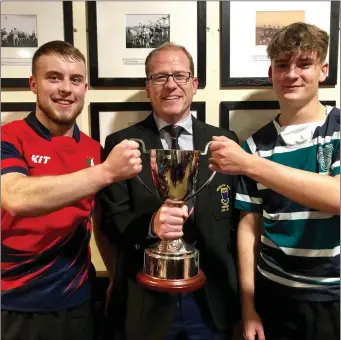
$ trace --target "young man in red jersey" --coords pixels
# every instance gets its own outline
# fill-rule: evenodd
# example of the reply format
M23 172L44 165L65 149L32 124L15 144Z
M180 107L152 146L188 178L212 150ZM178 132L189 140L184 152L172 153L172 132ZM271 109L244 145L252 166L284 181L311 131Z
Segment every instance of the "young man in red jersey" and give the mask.
M93 322L88 271L91 262L89 244L91 229L91 215L94 209L94 193L112 183L133 177L142 170L138 143L126 140L116 146L102 164L100 160L101 146L79 130L75 120L82 110L87 89L85 59L81 52L68 43L61 41L52 41L41 46L33 56L30 88L37 96L35 112L30 113L26 119L13 122L2 127L1 144L1 171L2 227L1 258L2 338L8 340L21 339L72 340L93 338Z

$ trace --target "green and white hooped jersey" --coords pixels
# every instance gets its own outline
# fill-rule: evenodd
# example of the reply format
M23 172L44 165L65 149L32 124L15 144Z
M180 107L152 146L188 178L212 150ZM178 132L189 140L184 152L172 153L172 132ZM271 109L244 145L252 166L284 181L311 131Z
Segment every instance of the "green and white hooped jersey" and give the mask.
M238 209L263 214L263 224L259 256L257 263L257 278L256 289L270 289L273 293L286 295L299 299L320 301L338 299L340 295L340 216L314 210L301 205L246 177L241 177L238 187L235 206ZM243 144L243 149L250 153L287 166L319 174L323 176L335 176L340 174L340 109L327 107L327 117L325 121L283 127L279 126L279 116L259 130Z

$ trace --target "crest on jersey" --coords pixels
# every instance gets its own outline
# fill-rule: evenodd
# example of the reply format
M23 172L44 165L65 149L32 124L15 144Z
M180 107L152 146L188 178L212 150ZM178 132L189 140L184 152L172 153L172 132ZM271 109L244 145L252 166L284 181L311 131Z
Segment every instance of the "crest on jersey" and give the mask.
M230 187L226 184L222 184L217 188L217 192L220 192L221 202L221 211L224 212L228 211L229 209L229 193Z
M94 158L92 157L87 157L86 159L86 163L87 167L91 167L95 165L94 162Z
M317 159L322 170L326 172L329 172L332 162L333 145L331 144L325 144L327 145L319 146L317 154Z

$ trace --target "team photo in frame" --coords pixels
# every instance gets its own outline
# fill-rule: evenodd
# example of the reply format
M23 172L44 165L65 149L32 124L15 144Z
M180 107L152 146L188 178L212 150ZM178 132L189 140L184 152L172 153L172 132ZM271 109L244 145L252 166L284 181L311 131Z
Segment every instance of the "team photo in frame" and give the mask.
M320 85L335 85L337 81L337 70L339 35L339 21L340 3L336 1L282 1L278 2L256 1L221 1L220 8L221 34L220 38L221 52L221 87L242 86L271 86L268 80L268 70L270 62L266 54L266 48L270 40L277 30L292 23L299 21L315 25L326 31L330 35L329 48L327 59L329 63L329 70L326 80Z
M199 80L199 88L204 88L206 84L206 1L198 1L168 2L164 1L150 2L131 1L97 2L87 2L87 17L89 50L90 86L133 88L143 88L145 84L144 62L149 52L163 43L168 41L185 46L193 57L195 68L195 75Z
M73 22L72 1L65 1L61 2L1 2L1 88L25 87L29 87L29 78L31 74L31 64L33 55L37 48L48 41L57 40L63 40L73 44Z

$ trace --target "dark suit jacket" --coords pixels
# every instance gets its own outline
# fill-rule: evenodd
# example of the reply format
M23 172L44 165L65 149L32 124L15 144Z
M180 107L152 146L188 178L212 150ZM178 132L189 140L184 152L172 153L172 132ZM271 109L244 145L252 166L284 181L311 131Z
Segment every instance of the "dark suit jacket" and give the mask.
M157 240L147 238L151 217L160 207L160 202L135 179L114 183L98 194L98 198L103 208L103 230L112 243L117 245L119 254L115 290L109 312L111 325L124 330L126 340L162 340L170 327L173 315L172 300L169 294L156 292L142 288L136 282L136 273L143 268L144 249ZM239 301L238 297L235 258L235 228L238 220L237 211L233 209L237 181L237 177L224 175L217 173L211 183L196 197L195 216L197 232L199 240L196 246L200 252L200 265L207 278L205 290L209 307L216 326L223 331L231 327L239 318ZM163 147L152 113L144 121L107 137L104 150L104 159L114 146L124 139L137 138L144 140L147 149ZM212 140L212 136L223 135L237 141L235 133L203 123L193 117L193 135L194 149L203 151L207 143ZM200 158L197 189L207 180L211 173L208 167L208 155ZM142 154L143 167L140 176L149 188L153 188L148 154ZM222 195L219 187L223 183L230 187L229 194L229 211L222 211Z

